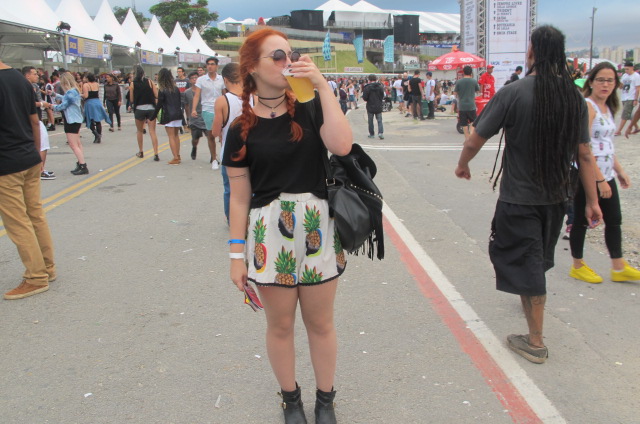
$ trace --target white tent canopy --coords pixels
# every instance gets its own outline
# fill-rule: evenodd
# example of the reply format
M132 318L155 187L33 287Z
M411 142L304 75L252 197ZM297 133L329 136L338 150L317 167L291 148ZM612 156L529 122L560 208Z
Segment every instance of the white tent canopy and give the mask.
M364 0L360 0L355 4L352 7L353 10L365 12L384 12L386 11Z
M56 14L65 22L71 26L70 34L89 39L100 41L102 41L105 33L96 26L86 11L80 0L62 0L56 10Z
M177 21L170 39L176 46L180 47L181 53L196 53L197 47L192 46L181 27L179 22Z
M139 25L132 10L130 8L126 17L121 26L124 31L130 38L134 43L139 41L142 49L150 51L156 51L157 47L153 47L154 43L149 40Z
M210 48L202 38L196 27L194 27L191 35L190 42L196 49L200 49L200 53L206 55L211 56L215 56L216 53Z
M29 27L55 31L57 25L60 20L56 14L49 6L45 0L23 0L17 8L8 1L0 1L0 19L4 21L10 22Z
M175 45L166 34L162 28L156 16L154 15L148 28L146 34L147 37L152 44L151 51L158 51L158 48L162 48L165 54L172 54L175 50Z
M113 38L113 44L129 47L133 47L135 43L125 32L113 14L112 9L108 1L109 0L103 0L94 20L95 25L107 34L111 35Z
M330 0L316 8L315 10L323 10L323 21L325 26L330 16L333 11L349 11L353 10L351 6L345 3L340 0Z

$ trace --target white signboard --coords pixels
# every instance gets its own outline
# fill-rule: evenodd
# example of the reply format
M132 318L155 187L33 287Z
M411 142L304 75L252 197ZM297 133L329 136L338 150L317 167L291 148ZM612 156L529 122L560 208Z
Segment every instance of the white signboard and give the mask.
M530 0L516 0L512 1L500 0L487 0L487 62L495 67L493 73L496 89L501 88L514 71L516 66L524 66L529 40L530 31L529 22Z
M473 54L477 54L477 7L476 0L463 0L463 15L462 34L463 42L462 51Z

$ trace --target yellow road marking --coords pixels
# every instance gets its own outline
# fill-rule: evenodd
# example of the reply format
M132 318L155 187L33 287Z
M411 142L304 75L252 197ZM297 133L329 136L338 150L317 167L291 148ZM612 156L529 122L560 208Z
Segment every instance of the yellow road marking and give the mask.
M154 149L150 149L144 153L146 157L142 159L136 157L130 158L98 174L92 176L61 191L47 198L42 201L45 213L67 202L93 188L105 182L127 170L147 160L151 159ZM158 153L168 150L170 147L168 142L159 146ZM180 140L181 143L189 139L189 135L185 134ZM8 233L3 228L0 232L0 238ZM55 203L51 203L69 193L72 193ZM0 227L4 224L0 221Z

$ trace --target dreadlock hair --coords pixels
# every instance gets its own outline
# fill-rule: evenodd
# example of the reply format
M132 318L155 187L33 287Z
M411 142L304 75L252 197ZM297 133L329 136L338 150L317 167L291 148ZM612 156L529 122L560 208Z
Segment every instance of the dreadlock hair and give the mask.
M258 64L262 55L261 48L264 41L271 36L277 36L282 38L288 40L287 36L282 32L269 28L264 28L251 33L245 40L239 51L240 73L240 78L243 84L242 101L242 112L232 125L241 127L240 133L241 139L246 142L250 130L257 125L258 119L253 110L250 104L251 97L257 90L257 86L251 72ZM286 90L285 94L287 110L291 118L291 141L297 142L301 140L303 135L302 127L296 122L293 119L295 112L295 97L290 90ZM246 143L239 151L232 154L231 159L235 161L242 160L246 155Z
M534 178L550 196L565 195L569 181L570 164L577 154L579 140L581 115L580 111L583 106L584 101L572 79L567 64L565 52L565 35L554 27L546 25L535 29L531 35L531 47L534 62L527 74L535 73L533 108L533 141Z
M592 95L592 85L599 72L606 69L609 69L613 71L615 82L614 80L613 90L606 100L606 104L614 118L620 106L617 92L617 88L620 84L619 77L616 69L610 62L602 62L593 67L583 87L583 94L586 99Z
M173 92L178 90L173 77L172 73L166 68L162 68L158 73L158 86L161 91L169 92Z

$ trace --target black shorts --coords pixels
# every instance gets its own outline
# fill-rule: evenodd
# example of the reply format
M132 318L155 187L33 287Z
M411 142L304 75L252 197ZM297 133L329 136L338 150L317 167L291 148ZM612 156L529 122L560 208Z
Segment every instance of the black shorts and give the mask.
M459 111L458 117L458 121L459 125L464 126L466 126L470 125L475 121L477 117L476 110L471 110L473 111Z
M198 139L202 137L202 136L206 134L206 129L203 129L195 126L191 126L189 127L191 131L192 139Z
M136 109L134 113L134 116L136 120L143 121L150 119L153 115L154 114L154 110L153 109L149 110L144 110Z
M80 130L82 123L72 123L70 124L65 121L64 124L64 132L67 133L74 134L78 134Z
M496 275L496 288L501 291L520 295L533 296L546 295L546 285L545 272L554 266L554 251L562 226L566 205L562 203L550 205L520 205L498 201L491 227L491 234L489 244L489 253Z

